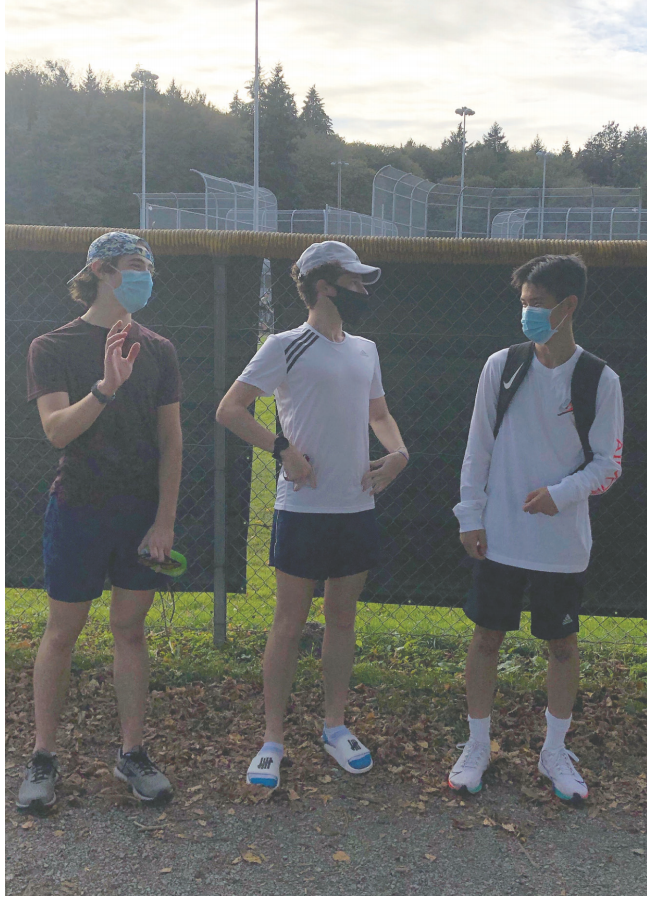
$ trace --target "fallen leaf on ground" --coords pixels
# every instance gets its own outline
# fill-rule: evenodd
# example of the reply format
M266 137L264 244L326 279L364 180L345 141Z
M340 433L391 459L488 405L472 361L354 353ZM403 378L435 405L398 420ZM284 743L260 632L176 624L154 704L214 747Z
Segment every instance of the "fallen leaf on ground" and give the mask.
M495 740L491 740L490 744L491 752L499 752L500 750L500 744Z
M514 824L510 823L507 824L502 824L502 828L507 831L513 833L517 830Z
M642 855L641 856L645 855L645 851L644 849L636 848L631 850L633 851L632 852L638 855Z
M332 781L332 777L328 775L324 775L319 777L318 778L320 782L326 784L331 782Z
M262 858L254 854L250 851L246 851L242 856L243 860L249 863L262 864Z
M347 853L343 851L337 851L332 856L335 861L349 863L351 859Z
M160 871L160 873L166 874L172 872L172 868L170 867L165 867L167 868L162 868Z
M485 817L483 821L483 825L486 826L494 826L496 825L495 821L488 817Z
M300 800L300 796L299 795L295 790L291 789L290 788L288 795L290 801L293 801Z
M61 837L64 835L64 831L62 830L55 830L53 834L57 837Z
M430 861L435 861L437 856L432 854L426 853L425 853L424 857Z

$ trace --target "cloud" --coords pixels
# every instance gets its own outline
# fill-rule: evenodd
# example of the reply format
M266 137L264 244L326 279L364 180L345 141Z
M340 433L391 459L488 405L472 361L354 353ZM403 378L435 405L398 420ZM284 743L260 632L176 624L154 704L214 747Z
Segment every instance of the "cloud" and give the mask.
M266 72L279 60L300 106L309 87L315 83L337 130L347 139L399 144L410 138L436 146L457 124L454 108L465 103L477 110L470 127L474 140L498 119L514 146L528 145L538 132L550 147L568 137L575 147L612 117L625 128L640 122L645 100L644 9L640 0L461 0L443 5L424 0L397 3L393 0L309 0L265 0L260 5L260 57ZM125 0L68 1L65 7L47 0L10 0L7 10L7 60L68 58L79 73L90 64L125 81L137 62L159 74L163 89L173 78L189 90L200 88L219 108L225 108L236 90L242 93L253 72L253 0L196 0L190 7L173 0L144 1L135 7Z

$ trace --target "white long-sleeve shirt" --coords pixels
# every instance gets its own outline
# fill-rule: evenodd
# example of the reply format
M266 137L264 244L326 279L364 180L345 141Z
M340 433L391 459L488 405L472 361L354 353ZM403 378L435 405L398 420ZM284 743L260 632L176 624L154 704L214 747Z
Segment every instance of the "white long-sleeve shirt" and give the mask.
M547 368L535 356L527 375L506 412L496 442L493 435L500 382L508 352L506 348L489 357L480 378L461 475L461 502L453 508L462 532L485 529L487 538L486 558L503 564L533 570L571 573L585 570L588 565L592 542L588 502L588 496L606 492L620 476L623 432L623 403L618 375L607 366L602 371L596 398L596 416L589 433L589 442L595 457L583 470L573 473L585 460L571 405L571 378L582 349L578 346L570 359L559 367ZM522 508L528 494L539 487L548 487L559 513L553 516L525 513Z

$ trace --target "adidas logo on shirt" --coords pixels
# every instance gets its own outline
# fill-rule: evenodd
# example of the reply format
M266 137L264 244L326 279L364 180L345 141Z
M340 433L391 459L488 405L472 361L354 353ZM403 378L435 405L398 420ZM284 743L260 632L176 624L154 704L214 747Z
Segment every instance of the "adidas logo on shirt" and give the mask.
M563 625L567 625L573 622L572 619L569 614L567 614L564 619L562 623Z
M369 357L368 353L364 350L363 349L360 351L360 355L367 357Z

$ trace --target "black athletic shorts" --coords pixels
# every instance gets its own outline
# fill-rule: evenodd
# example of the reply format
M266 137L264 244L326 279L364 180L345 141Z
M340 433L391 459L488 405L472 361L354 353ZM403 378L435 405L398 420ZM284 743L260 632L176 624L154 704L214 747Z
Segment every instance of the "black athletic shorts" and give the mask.
M519 630L525 587L530 586L531 624L532 635L543 640L554 640L579 632L579 615L586 572L576 573L566 573L535 571L506 565L486 559L474 562L474 575L473 584L464 607L465 613L473 622L486 629L504 631Z
M297 577L316 580L344 577L363 572L378 565L380 560L379 534L374 509L353 513L313 513L276 510L274 514L271 540L269 564L278 570Z

